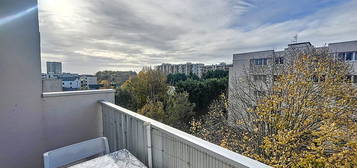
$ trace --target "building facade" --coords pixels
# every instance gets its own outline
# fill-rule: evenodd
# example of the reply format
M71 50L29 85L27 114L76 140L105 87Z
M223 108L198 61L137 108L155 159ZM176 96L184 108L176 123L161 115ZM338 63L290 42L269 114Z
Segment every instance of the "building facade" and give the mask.
M203 73L207 73L208 71L221 70L225 71L229 71L229 68L232 67L232 64L227 64L223 62L222 63L209 65L204 66L203 71Z
M202 77L203 74L211 70L223 70L228 71L229 69L229 67L233 66L230 64L222 63L213 65L209 65L205 66L204 64L200 63L191 63L189 62L185 64L172 64L164 63L160 65L156 66L156 69L164 73L165 75L179 73L183 73L187 75L192 74L194 74L198 76L198 77Z
M61 74L62 72L62 63L60 62L46 62L47 72L47 74Z
M77 77L63 77L59 78L62 80L62 86L64 91L70 91L77 90L81 88L81 82L79 78Z
M336 59L344 61L351 65L350 75L346 78L351 82L357 84L357 41L346 41L348 42L331 43L324 47L315 47L309 42L289 44L288 47L281 51L269 50L233 54L233 66L229 68L229 90L228 95L231 108L229 112L229 118L234 118L235 113L239 113L239 110L231 110L234 109L238 109L241 107L234 108L234 106L241 106L238 101L238 96L241 94L242 90L246 91L254 97L258 97L263 94L269 82L273 82L278 76L280 70L278 69L284 68L285 65L292 60L292 53L303 52L313 49L322 50L326 49L329 53L332 56ZM247 76L255 82L260 89L259 90L249 91L250 88L239 81L244 80Z
M81 75L80 77L81 87L84 88L92 88L92 86L94 86L98 84L97 81L97 77L93 75Z

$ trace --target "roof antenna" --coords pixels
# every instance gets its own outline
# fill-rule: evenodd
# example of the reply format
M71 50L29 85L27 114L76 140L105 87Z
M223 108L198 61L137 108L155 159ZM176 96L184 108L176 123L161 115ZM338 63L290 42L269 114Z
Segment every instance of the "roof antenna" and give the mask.
M293 38L293 40L294 38L293 43L297 43L298 41L298 34L296 34Z

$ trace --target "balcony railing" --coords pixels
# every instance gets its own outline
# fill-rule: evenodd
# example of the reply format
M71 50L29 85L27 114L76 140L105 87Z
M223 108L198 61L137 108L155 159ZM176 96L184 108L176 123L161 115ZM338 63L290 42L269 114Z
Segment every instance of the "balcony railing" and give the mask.
M108 138L111 152L125 148L129 150L135 156L149 167L162 168L169 168L173 167L182 168L186 167L191 168L231 168L235 167L239 168L244 167L258 167L256 168L271 167L262 163L221 147L181 131L164 124L141 115L116 105L109 102L101 101L99 104L99 109L102 113L103 127L103 135Z

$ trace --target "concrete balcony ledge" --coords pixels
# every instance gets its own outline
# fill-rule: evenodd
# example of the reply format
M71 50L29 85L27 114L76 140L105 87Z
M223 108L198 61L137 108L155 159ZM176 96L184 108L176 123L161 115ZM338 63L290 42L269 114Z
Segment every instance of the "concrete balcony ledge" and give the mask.
M68 96L85 95L101 94L106 93L115 93L115 90L113 89L100 89L98 90L87 90L73 91L57 92L46 92L42 93L42 97L46 98L49 97L59 97Z

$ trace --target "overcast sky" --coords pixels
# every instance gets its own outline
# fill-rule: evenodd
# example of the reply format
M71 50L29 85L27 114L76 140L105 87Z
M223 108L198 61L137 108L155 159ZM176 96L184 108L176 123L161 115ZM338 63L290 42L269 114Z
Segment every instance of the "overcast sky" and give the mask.
M45 61L62 61L64 72L83 73L94 73L100 70L132 70L139 71L141 67L166 63L198 62L208 64L223 62L232 63L232 53L271 49L282 49L293 40L293 35L298 34L298 41L310 41L316 46L321 46L326 43L351 40L357 40L357 0L39 0L40 25L42 49L42 72L46 70Z

